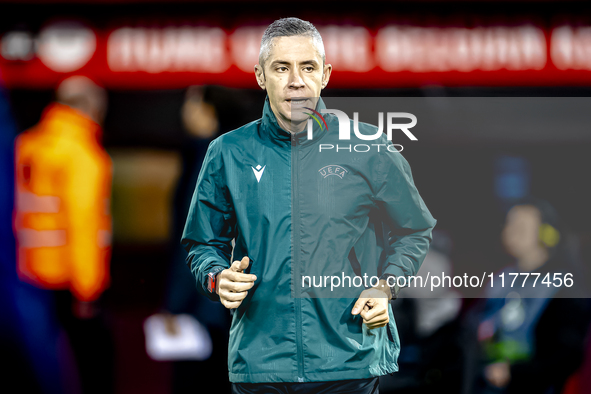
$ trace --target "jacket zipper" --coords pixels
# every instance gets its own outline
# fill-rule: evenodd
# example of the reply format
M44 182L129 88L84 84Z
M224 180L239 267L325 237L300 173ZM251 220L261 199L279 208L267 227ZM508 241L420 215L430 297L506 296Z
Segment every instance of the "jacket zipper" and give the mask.
M301 326L302 328L301 296L297 290L297 283L300 273L300 266L299 262L300 250L300 245L299 200L298 196L299 192L299 168L298 164L299 158L296 136L292 133L291 137L292 153L292 195L293 215L294 253L294 261L291 263L295 265L294 290L296 315L296 340L298 367L298 382L304 382L304 364L302 337Z

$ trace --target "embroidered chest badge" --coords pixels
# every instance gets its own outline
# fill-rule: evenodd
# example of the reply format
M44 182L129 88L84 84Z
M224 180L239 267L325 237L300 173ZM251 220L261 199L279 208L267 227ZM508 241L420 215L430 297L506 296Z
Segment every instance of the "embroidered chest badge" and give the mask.
M318 171L323 178L325 178L331 175L334 175L339 177L342 179L347 172L348 174L348 170L343 167L339 165L328 165L324 167L323 167Z

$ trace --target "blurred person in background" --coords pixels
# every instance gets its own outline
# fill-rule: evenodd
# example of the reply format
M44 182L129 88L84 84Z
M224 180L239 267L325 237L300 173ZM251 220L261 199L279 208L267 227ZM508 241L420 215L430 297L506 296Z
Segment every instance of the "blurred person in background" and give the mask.
M582 296L565 286L556 287L541 284L547 273L552 282L554 273L577 273L576 265L565 246L565 232L561 229L557 213L549 203L533 198L513 206L508 212L501 239L505 250L516 261L499 272L505 274L505 287L500 282L488 290L485 298L475 306L476 314L474 328L478 335L483 366L476 379L474 392L485 393L561 393L566 380L578 369L582 362L590 318L589 300L575 297ZM529 277L525 285L508 286L513 277L509 273L540 273L537 285L533 286L534 276Z
M194 190L208 146L214 138L243 124L249 119L249 95L240 90L214 86L191 86L186 91L180 114L184 131L178 145L181 158L182 170L176 187L172 209L172 234L169 252L167 279L164 295L159 313L152 315L145 320L146 350L149 357L155 360L172 362L172 392L176 394L194 392L195 379L212 379L219 382L215 392L231 392L228 377L227 359L230 322L230 312L222 305L199 294L186 262L187 252L178 242L182 234Z
M16 204L15 226L18 248L17 255L20 278L46 288L71 290L79 302L78 307L81 314L92 313L90 304L86 305L80 303L96 300L108 285L111 224L110 211L111 161L100 143L102 122L106 111L106 92L87 77L78 76L67 79L61 83L56 92L57 101L45 109L40 123L16 138Z
M15 143L16 191L14 226L17 243L17 264L19 277L24 281L40 288L54 290L58 318L66 330L73 349L84 393L112 391L111 343L107 328L102 325L97 300L109 283L109 269L111 230L110 201L111 187L111 161L101 145L102 123L107 109L107 95L105 90L86 77L74 76L64 80L56 89L56 101L45 109L38 124L18 136Z
M172 390L174 394L195 392L194 380L211 380L218 382L216 392L229 392L230 386L228 381L227 362L227 343L230 324L230 314L220 303L214 302L199 294L185 262L187 253L177 241L181 237L185 219L189 209L192 195L209 143L220 134L220 126L225 127L218 119L218 111L212 100L213 87L193 86L188 88L181 111L182 124L186 132L181 148L182 170L175 194L173 221L173 242L170 255L172 256L168 276L168 281L163 308L166 329L171 337L182 335L183 313L192 316L197 322L192 324L204 325L205 329L194 332L195 339L204 351L197 351L186 360L186 355L170 355L170 360L176 360L173 365Z

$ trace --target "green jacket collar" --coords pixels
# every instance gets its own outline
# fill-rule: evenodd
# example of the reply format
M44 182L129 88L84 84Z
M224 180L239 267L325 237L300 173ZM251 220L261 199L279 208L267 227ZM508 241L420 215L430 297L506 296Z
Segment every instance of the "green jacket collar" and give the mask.
M278 124L276 117L271 108L268 96L265 99L263 111L262 122L265 136L270 139L275 143L281 146L291 146L289 145L305 146L310 145L322 138L327 131L326 127L321 118L320 121L320 125L315 121L312 122L313 126L313 139L309 141L308 136L307 128L304 130L293 135L293 142L291 133L281 128ZM327 109L321 97L319 98L315 110L320 113L322 109Z

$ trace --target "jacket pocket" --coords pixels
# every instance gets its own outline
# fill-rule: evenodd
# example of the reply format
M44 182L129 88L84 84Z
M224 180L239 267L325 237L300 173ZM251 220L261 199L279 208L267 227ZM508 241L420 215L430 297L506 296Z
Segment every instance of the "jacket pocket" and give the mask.
M388 305L389 321L386 327L388 340L392 342L395 346L395 347L399 349L400 347L400 342L398 333L395 321L392 310L391 305Z
M390 326L390 324L388 324L387 327L387 332L388 338L390 341L395 343L394 336L393 338L392 330Z

